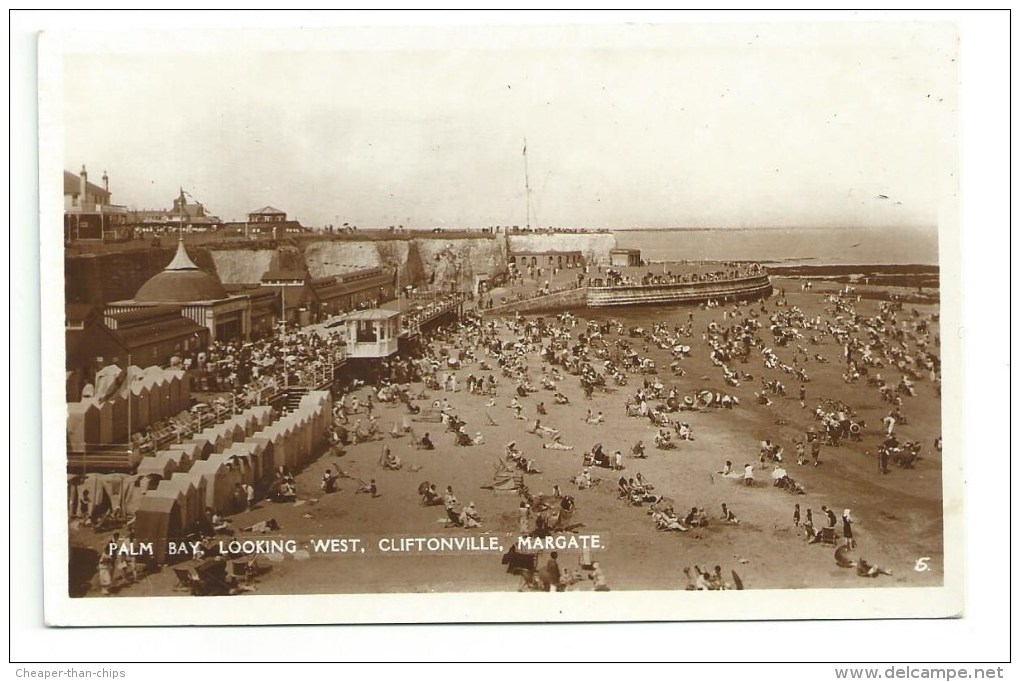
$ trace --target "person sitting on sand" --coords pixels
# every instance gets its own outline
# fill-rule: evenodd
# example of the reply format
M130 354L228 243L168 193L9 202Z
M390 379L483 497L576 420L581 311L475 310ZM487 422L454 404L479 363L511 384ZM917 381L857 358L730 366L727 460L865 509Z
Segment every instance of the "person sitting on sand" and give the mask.
M361 494L370 494L374 498L379 497L378 489L376 483L375 479L371 479L368 484L362 483L358 490L356 490L356 493Z
M537 414L542 415L547 415L547 412L543 402L540 401L537 406L536 409Z
M739 524L740 522L731 509L729 509L726 503L722 503L721 506L722 509L720 518L724 521L728 523L735 524Z
M881 574L884 575L892 575L891 571L879 567L871 564L862 557L858 559L856 566L857 575L860 577L874 578Z
M647 458L643 442L639 440L632 448L631 453L632 457L637 458Z
M554 395L554 400L556 404L561 405L569 404L569 400L561 391L557 391Z
M754 486L754 474L752 465L750 463L746 463L744 469L743 481L745 486Z
M580 490L589 489L592 487L592 479L590 469L586 466L581 473L573 479L572 479Z
M420 502L425 506L436 506L444 503L444 499L438 492L435 484L430 484L420 487L422 497Z
M453 491L452 485L448 485L445 492L443 500L444 500L444 504L447 508L451 508L457 505L458 501Z
M480 517L475 508L474 502L472 502L460 511L460 525L465 528L475 528L481 525Z
M295 501L297 496L294 484L289 481L285 480L278 486L276 497L275 495L275 501L282 502Z
M652 512L652 517L657 529L663 531L676 531L685 532L689 529L681 523L677 517L661 511Z
M429 433L426 432L423 436L419 444L419 448L425 450L434 450L435 448L434 443L431 441Z
M333 472L331 468L327 468L323 475L320 487L324 493L333 493L336 489L337 476Z
M679 422L676 428L679 439L684 440L693 441L693 431L689 424L685 422Z
M395 471L402 469L402 462L400 458L389 450L389 448L384 448L383 465L383 469Z

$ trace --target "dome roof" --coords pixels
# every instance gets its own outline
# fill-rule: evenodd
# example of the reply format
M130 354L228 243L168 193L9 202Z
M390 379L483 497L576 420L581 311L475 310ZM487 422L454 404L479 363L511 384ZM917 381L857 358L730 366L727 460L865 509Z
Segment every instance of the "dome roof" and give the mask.
M134 298L136 302L157 303L174 303L225 299L229 296L217 277L200 269L192 262L185 249L183 240L179 240L176 255L163 271L152 277L140 287Z

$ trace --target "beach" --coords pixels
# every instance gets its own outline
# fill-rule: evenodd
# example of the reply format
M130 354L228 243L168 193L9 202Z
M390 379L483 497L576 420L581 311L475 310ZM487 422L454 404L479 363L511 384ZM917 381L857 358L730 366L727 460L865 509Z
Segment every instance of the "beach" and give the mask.
M613 590L684 590L691 582L684 568L719 566L726 577L735 571L746 589L847 587L932 586L942 582L942 483L940 455L932 446L939 433L940 401L929 381L917 381L916 395L903 400L908 423L897 426L896 436L922 443L921 457L913 467L879 473L877 455L885 432L881 422L891 407L863 379L849 385L842 379L841 346L827 335L809 350L830 362L807 361L806 406L801 408L797 379L765 367L758 352L736 368L754 378L727 387L701 333L726 310L742 317L798 308L808 316L828 316L828 297L847 285L816 280L811 291L801 291L801 280L773 278L776 295L769 300L724 307L638 307L575 311L574 338L589 319L602 324L614 321L606 340L636 341L635 350L655 362L657 374L630 373L623 387L609 381L587 401L576 376L564 372L558 386L570 404L556 405L547 389L519 398L523 420L513 417L514 382L496 373L499 383L494 401L465 390L465 377L491 375L470 361L459 367L457 391L410 389L420 407L443 400L471 434L482 433L485 444L459 448L441 423L409 422L417 438L429 431L435 451L412 448L410 433L393 438L388 431L407 421L408 412L401 403L374 404L383 439L345 446L342 457L326 452L296 476L297 503L264 502L229 519L236 530L273 517L281 528L270 536L293 541L299 551L271 553L258 558L264 570L252 590L261 594L495 591L523 590L525 581L501 564L502 554L518 541L519 494L487 490L510 441L542 472L522 474L530 494L552 495L555 486L577 503L570 530L557 535L598 536L600 547L592 551ZM646 418L626 416L626 397L655 379L685 396L706 389L739 397L739 406L669 414L689 424L695 440L678 440L676 449L660 450L653 443L657 429ZM869 580L835 564L833 546L808 543L804 530L793 523L794 505L813 510L816 526L822 525L821 505L852 512L857 555L892 572ZM811 410L829 401L842 401L867 423L861 441L821 448L819 466L796 464L793 441L819 425ZM647 505L632 507L618 497L617 479L639 474L654 486L653 494L671 497L680 516L691 506L705 509L709 525L678 532L656 530ZM426 480L454 491L460 505L474 503L482 522L478 529L450 528L442 506L421 506L418 486ZM680 361L686 375L673 376L670 352L629 334L630 327L650 328L656 323L691 327L690 356ZM797 496L772 485L772 464L761 468L758 445L767 438L785 448L784 468L807 492ZM609 453L622 451L624 470L591 467L598 484L582 491L569 482L582 471L582 455L598 442ZM123 596L174 594L174 573L165 569L121 590ZM559 551L560 568L576 571L570 590L594 589L578 548ZM542 449L549 439L530 433L540 400L547 411L541 423L557 430L571 450ZM429 551L411 538L482 538L448 551ZM438 357L468 348L464 334L450 333L432 342ZM771 406L755 404L762 378L783 381L788 395L771 395ZM358 538L360 552L315 551L329 538ZM755 486L719 474L728 459L736 470L753 465ZM345 471L336 492L324 494L319 485L326 468ZM875 316L882 300L861 294L857 314ZM403 461L400 471L386 470L379 464L385 447ZM376 480L378 496L357 494L359 480ZM908 304L903 309L926 317L938 312L936 306ZM502 318L484 318L494 323L504 342L515 340ZM539 377L542 364L537 354L527 357L530 378ZM718 517L724 502L740 521L728 524ZM639 439L646 446L646 459L631 457L631 448ZM371 387L361 387L348 394L364 404ZM605 423L587 423L588 411L604 414ZM496 361L477 348L476 360ZM779 357L789 356L789 349L776 348ZM890 383L898 375L883 368ZM87 542L88 530L73 539ZM926 570L914 570L923 556ZM363 411L347 419L367 418Z

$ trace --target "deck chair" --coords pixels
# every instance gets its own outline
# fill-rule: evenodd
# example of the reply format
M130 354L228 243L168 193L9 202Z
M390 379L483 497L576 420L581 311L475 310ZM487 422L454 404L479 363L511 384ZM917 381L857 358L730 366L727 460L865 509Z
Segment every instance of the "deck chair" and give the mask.
M182 567L176 567L172 570L177 578L177 583L174 587L174 591L187 591L193 593L201 585L201 581L197 573L194 568Z
M237 558L228 562L228 577L239 582L243 580L247 584L254 582L259 573L259 567L255 556Z

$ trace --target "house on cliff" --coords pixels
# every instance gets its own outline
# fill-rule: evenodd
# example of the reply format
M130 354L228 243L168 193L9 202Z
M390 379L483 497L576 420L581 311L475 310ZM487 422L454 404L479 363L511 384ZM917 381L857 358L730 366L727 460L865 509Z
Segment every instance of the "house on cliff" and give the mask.
M64 243L82 240L121 240L131 237L126 207L112 204L108 175L104 172L102 178L103 186L100 187L88 181L88 173L84 164L79 174L64 170Z

